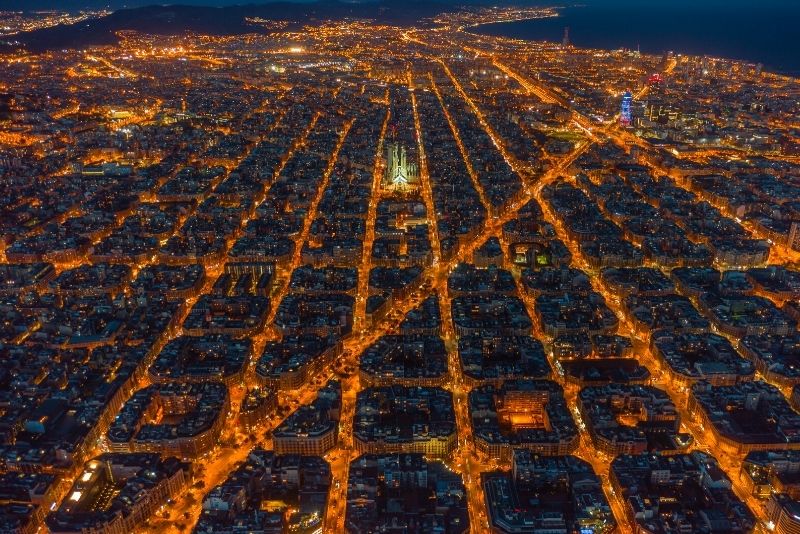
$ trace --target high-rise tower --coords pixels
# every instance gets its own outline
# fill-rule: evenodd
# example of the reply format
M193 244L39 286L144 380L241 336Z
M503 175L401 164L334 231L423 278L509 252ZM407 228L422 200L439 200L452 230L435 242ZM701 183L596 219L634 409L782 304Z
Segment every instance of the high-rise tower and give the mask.
M633 97L629 90L623 94L622 98L620 116L620 124L623 126L630 126L632 122L632 110L631 112Z
M562 47L566 48L570 46L569 28L568 26L564 28L564 31L562 41Z

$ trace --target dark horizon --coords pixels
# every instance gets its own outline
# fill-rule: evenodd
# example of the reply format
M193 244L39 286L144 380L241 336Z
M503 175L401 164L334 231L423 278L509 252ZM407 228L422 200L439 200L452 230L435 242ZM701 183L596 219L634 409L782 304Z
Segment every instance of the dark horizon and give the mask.
M188 5L214 7L222 7L240 5L256 5L273 3L265 0L185 0L167 1L145 0L0 0L0 9L33 11L34 10L53 10L110 9L114 10L155 5ZM434 3L456 6L465 5L507 6L568 5L581 5L638 6L643 4L642 0L585 0L566 2L560 2L556 0L530 0L508 1L474 0L438 0ZM748 0L657 0L644 3L649 6L657 5L670 6L691 6L699 9L712 8L733 9L746 6L752 6L752 2ZM760 7L794 6L796 2L789 0L765 0L758 3ZM359 4L377 3L382 0L346 0L342 3ZM319 0L285 0L294 3L314 3Z

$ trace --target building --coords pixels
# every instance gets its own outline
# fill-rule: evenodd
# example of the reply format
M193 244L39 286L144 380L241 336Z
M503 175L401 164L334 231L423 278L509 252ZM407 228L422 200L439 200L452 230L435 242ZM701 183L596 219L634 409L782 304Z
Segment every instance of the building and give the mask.
M168 382L177 380L192 382L210 382L221 381L229 387L241 383L243 370L252 352L252 342L248 339L237 339L227 335L204 335L202 336L180 336L166 344L148 370L149 378L154 382Z
M474 335L461 337L458 341L458 353L460 366L466 382L471 385L480 385L490 383L500 386L505 379L533 379L550 378L552 371L543 344L537 339L531 336L508 336Z
M299 388L306 384L316 374L332 363L342 353L342 346L341 341L333 344L331 339L318 336L314 334L300 334L296 335L286 335L279 341L271 341L266 343L262 353L256 364L256 379L263 385L282 390L289 390Z
M16 471L9 471L0 476L0 524L5 529L16 534L35 534L45 516L56 504L58 487L56 475L45 473L23 473Z
M774 493L788 494L791 498L796 499L800 498L800 450L766 450L749 452L745 457L740 470L739 477L749 492L758 498L765 499Z
M582 388L578 396L578 409L597 449L611 456L649 452L657 452L661 454L675 453L686 448L692 442L688 435L678 434L680 426L680 418L676 407L666 392L651 386L615 384Z
M776 534L796 534L800 533L800 503L786 494L780 493L775 493L770 496L766 506L767 517L770 525Z
M650 350L665 366L673 382L686 387L703 379L713 385L731 385L739 382L751 380L755 373L755 366L751 361L740 356L728 339L720 335L708 332L697 333L689 332L677 332L670 330L657 330L651 335Z
M453 400L452 394L444 389L431 387L410 387L395 385L391 386L366 388L357 394L355 412L353 423L353 433L356 450L363 453L418 453L433 457L445 457L451 454L457 445L457 438Z
M117 452L157 452L165 455L169 454L184 458L196 458L216 447L229 415L230 402L227 387L219 382L186 383L180 382L166 382L146 387L134 393L122 407L108 430L107 435L111 450ZM180 416L176 420L161 416Z
M122 534L136 531L162 506L185 490L191 480L191 465L172 457L161 458L157 453L107 453L87 462L82 472L75 481L58 509L47 518L48 530L55 534Z
M713 386L706 382L700 382L691 387L687 407L690 414L694 417L698 417L701 424L718 445L731 452L739 454L759 450L782 449L800 450L800 413L794 410L778 388L762 381L755 381L726 386Z
M790 387L800 383L800 337L800 333L793 333L785 336L766 334L746 336L739 341L738 347L742 354L755 364L757 370L769 381L785 387Z
M274 413L278 405L277 395L275 391L269 388L257 388L259 387L247 391L241 405L239 413L239 421L243 426L246 431L251 432L268 417Z
M411 386L416 385L433 387L443 385L448 376L447 361L447 353L443 340L438 336L423 336L384 335L363 352L360 358L359 373L362 383L366 385L386 386L394 384Z
M608 478L614 491L623 502L627 519L635 528L636 534L646 534L678 530L684 532L751 532L756 523L754 515L732 490L732 483L713 457L698 451L687 454L664 456L651 454L633 455L620 455L612 461Z
M419 181L417 163L413 163L408 160L408 154L405 146L394 143L387 146L387 161L386 168L383 180L383 187L389 189L401 192L406 192L417 186Z
M609 504L604 494L601 481L589 463L573 456L546 456L537 454L525 449L514 449L511 472L496 471L482 474L482 484L492 534L513 534L591 532L597 534L613 533L617 526Z
M562 389L557 383L547 380L506 380L501 386L487 385L473 389L469 395L469 408L476 448L489 456L506 461L511 460L513 448L524 448L545 455L553 456L571 454L579 444L578 428L568 408Z
M346 531L355 534L367 534L394 530L397 524L415 525L418 532L435 532L443 534L465 534L470 531L466 492L461 476L453 472L440 461L428 460L421 454L365 454L352 461L350 465L347 486Z
M319 391L316 399L309 405L300 406L272 432L273 446L277 454L305 454L322 455L335 446L338 440L339 421L341 405L341 384L337 381L332 381Z
M269 534L321 534L332 479L330 466L323 458L316 456L278 453L257 448L248 455L246 459L223 483L212 488L203 498L201 515L193 530L194 534L217 533L228 534L246 532Z
M633 97L630 91L626 91L622 96L620 111L620 116L619 121L621 126L626 127L632 125L632 107Z

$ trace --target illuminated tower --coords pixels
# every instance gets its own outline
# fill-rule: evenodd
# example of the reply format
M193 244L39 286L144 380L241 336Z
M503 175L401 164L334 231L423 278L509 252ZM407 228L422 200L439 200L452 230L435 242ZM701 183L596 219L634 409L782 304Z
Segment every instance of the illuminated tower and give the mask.
M396 190L406 191L418 183L418 177L417 164L408 162L406 149L397 144L391 144L387 150L387 163L386 172L384 178L384 187Z
M630 126L632 122L632 114L631 109L633 97L629 91L626 91L622 97L620 117L620 124L623 126Z
M570 46L569 28L568 26L564 28L564 31L562 41L562 47L566 48Z

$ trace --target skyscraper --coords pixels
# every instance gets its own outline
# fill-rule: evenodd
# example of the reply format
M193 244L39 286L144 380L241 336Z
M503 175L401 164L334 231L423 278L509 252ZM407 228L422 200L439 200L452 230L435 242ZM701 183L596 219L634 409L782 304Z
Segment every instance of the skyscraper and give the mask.
M632 116L631 109L633 97L630 91L626 91L622 97L620 117L620 124L623 126L630 126L632 122Z
M564 28L564 31L562 41L562 47L566 48L570 46L569 28L568 26Z

